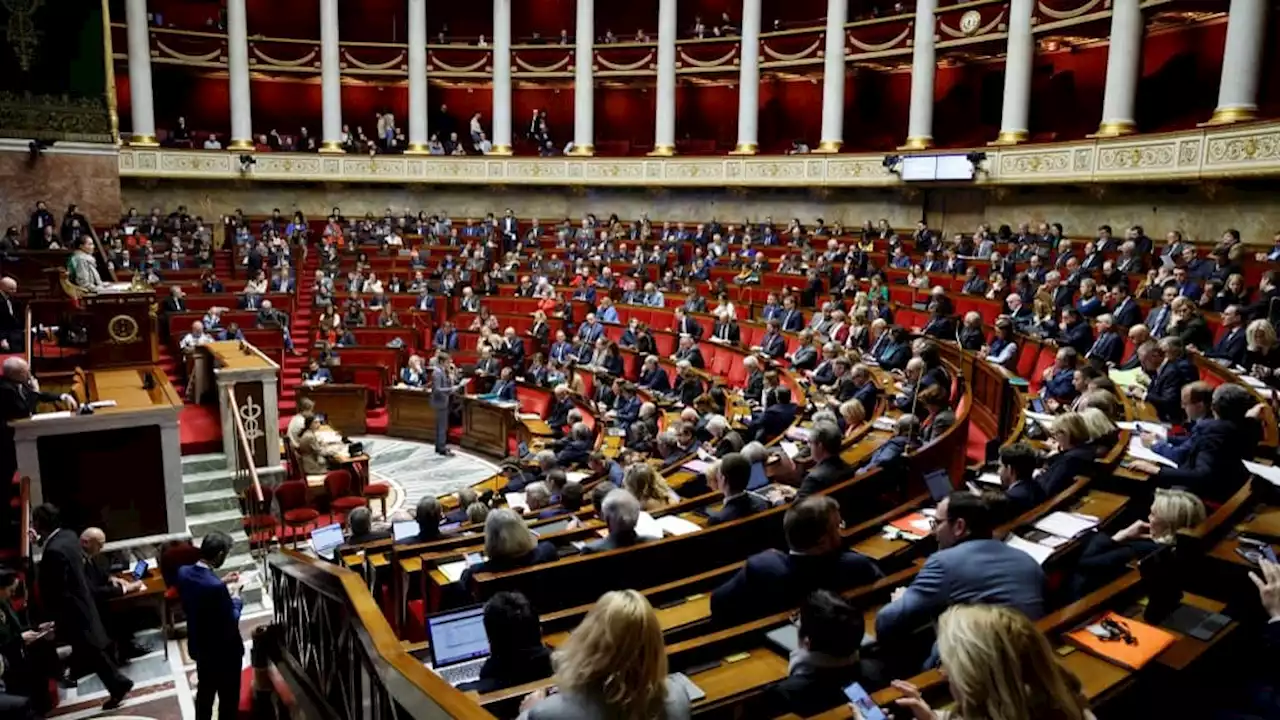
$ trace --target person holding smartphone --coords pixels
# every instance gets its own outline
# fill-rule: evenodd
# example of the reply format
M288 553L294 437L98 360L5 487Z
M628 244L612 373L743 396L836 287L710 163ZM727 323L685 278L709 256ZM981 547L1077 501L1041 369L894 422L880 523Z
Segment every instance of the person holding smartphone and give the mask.
M0 569L0 658L3 669L0 673L4 695L30 698L31 710L42 716L50 708L48 686L48 679L62 677L62 665L58 658L53 640L54 622L46 622L32 629L12 606L12 599L21 590L18 573L8 569ZM4 697L0 694L0 717L9 717Z
M817 590L809 596L799 610L798 645L790 654L788 676L767 688L760 701L766 706L760 717L773 717L789 713L804 716L814 715L850 701L844 689L855 684L862 688L878 689L883 683L879 663L861 658L860 651L866 623L861 611L852 607L838 595L826 590Z

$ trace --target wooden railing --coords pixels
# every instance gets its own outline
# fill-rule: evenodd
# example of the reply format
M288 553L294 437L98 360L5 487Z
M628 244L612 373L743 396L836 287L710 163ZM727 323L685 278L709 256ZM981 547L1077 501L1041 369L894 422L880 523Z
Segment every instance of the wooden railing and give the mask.
M271 581L275 623L280 630L281 656L312 698L328 711L325 715L343 720L443 720L447 718L462 720L490 719L494 717L406 652L371 595L363 578L353 572L287 549L270 553L266 562Z

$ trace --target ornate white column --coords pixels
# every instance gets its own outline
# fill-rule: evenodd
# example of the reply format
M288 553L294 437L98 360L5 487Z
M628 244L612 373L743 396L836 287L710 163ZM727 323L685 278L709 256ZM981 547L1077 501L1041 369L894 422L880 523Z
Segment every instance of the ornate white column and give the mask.
M740 64L738 122L738 136L736 148L731 154L740 155L754 155L758 150L759 88L760 81L759 58L761 23L761 0L743 0L742 23L740 42Z
M426 154L428 149L427 53L426 49L427 41L426 0L408 0L408 15L409 129L406 152L410 154Z
M1143 19L1138 0L1114 0L1112 4L1112 15L1105 86L1102 121L1096 134L1097 137L1112 137L1136 133L1135 111L1137 87L1140 72L1143 32Z
M157 146L154 112L149 37L146 0L127 0L126 10L129 80L132 127L130 144L136 146Z
M492 119L492 155L512 155L512 112L511 41L511 0L494 0L494 21L492 51L493 83L492 98L493 102Z
M249 69L246 0L227 0L228 62L231 119L231 133L227 148L233 150L250 150L254 148L251 113L250 73Z
M845 55L846 44L844 27L847 17L848 0L828 0L825 36L823 90L821 136L817 151L821 153L834 153L839 151L843 143L846 62Z
M1267 0L1231 0L1217 107L1208 125L1219 125L1256 119L1258 90L1266 30Z
M320 0L321 31L322 99L322 131L320 151L328 153L343 153L342 141L342 116L338 0Z
M590 156L594 154L594 126L593 122L594 104L594 84L593 73L594 51L594 0L577 0L576 15L575 48L574 121L573 149L571 154L577 156Z
M1011 0L1007 44L1001 127L999 135L993 145L1013 145L1026 141L1029 136L1029 115L1034 55L1034 42L1032 34L1032 19L1034 0Z
M908 136L902 149L911 150L926 149L933 146L932 127L935 75L936 67L935 58L936 0L917 0L914 24L913 55Z
M650 154L654 156L671 156L675 154L675 67L677 30L676 7L676 0L659 0L659 19L657 61L655 144L654 150Z

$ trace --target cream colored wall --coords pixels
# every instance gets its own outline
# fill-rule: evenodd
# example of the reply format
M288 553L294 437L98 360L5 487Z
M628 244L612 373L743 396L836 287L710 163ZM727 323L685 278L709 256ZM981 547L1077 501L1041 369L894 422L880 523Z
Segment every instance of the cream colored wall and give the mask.
M242 208L250 216L267 215L276 206L287 214L299 208L310 217L322 216L338 205L347 216L408 209L447 212L455 218L477 216L510 208L519 216L545 219L578 218L590 211L602 217L615 212L626 222L646 212L654 219L717 219L723 222L758 221L769 215L781 224L796 216L808 225L818 217L848 226L883 217L899 228L911 227L927 206L930 225L969 232L979 223L1062 222L1069 235L1090 235L1100 223L1111 224L1117 232L1131 224L1141 224L1152 237L1174 228L1201 242L1214 241L1228 226L1240 229L1246 241L1270 244L1272 235L1280 229L1280 208L1274 184L1256 183L1230 187L1217 185L1160 187L1118 185L1076 189L1029 187L1018 189L923 189L836 191L639 190L607 189L574 190L482 187L452 188L280 184L232 185L122 180L123 206L175 208L180 203L208 219Z

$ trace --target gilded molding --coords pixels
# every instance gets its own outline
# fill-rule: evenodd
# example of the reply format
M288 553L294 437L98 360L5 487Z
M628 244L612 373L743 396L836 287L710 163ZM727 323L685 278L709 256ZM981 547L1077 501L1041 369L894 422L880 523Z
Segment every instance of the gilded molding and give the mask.
M670 157L621 158L569 157L548 158L497 156L457 158L413 155L385 156L259 153L252 177L254 182L370 182L477 185L684 187L902 187L900 178L883 168L883 153L854 153L777 156ZM1090 139L1077 142L986 147L987 169L974 185L1008 185L1211 179L1241 176L1280 176L1280 122L1209 127L1185 132ZM118 154L121 177L211 180L244 180L234 153L127 146Z

